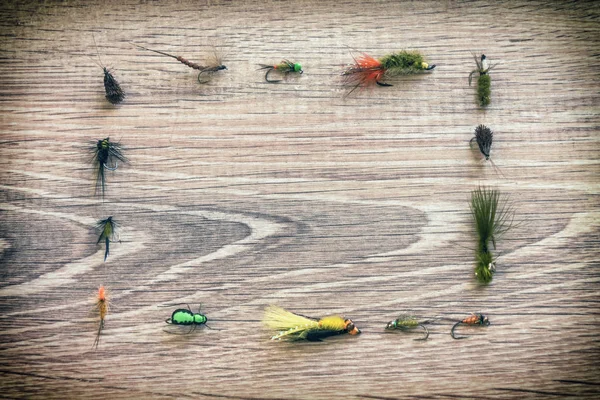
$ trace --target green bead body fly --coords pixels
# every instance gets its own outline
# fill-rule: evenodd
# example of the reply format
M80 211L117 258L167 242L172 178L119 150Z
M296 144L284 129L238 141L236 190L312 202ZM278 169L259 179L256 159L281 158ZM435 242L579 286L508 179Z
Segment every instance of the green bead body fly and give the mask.
M290 62L289 60L283 60L281 63L273 65L259 64L261 70L266 68L265 80L270 83L276 83L282 81L280 80L269 79L269 74L274 71L276 71L285 77L290 73L303 74L303 72L301 64L297 63Z
M195 330L198 326L205 325L210 329L210 327L206 324L208 320L206 316L200 313L200 306L197 314L192 312L188 304L188 309L177 309L172 313L171 317L165 320L167 324L183 326L191 326L190 330L185 334L188 334Z

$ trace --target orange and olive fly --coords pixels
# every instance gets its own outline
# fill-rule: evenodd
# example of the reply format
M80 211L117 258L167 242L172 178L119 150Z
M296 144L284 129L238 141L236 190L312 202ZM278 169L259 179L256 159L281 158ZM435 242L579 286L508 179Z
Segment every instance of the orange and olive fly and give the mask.
M303 316L292 313L278 306L270 305L265 310L263 321L264 325L277 333L271 337L271 340L284 340L295 341L299 340L318 341L326 337L343 334L358 335L360 331L351 320L338 315L333 315L318 319Z
M207 73L216 72L222 70L227 70L226 66L222 64L221 56L215 53L214 58L205 65L198 64L188 60L182 57L169 54L161 51L151 49L134 44L133 45L139 48L153 52L176 59L176 60L185 65L193 69L200 71L197 78L199 83L206 83L206 81L201 81L200 77L203 73Z
M92 348L97 348L98 346L101 333L104 327L104 322L109 310L109 306L108 295L107 291L104 286L100 286L97 293L95 305L95 309L99 314L100 319L99 326L96 338Z
M288 60L282 60L281 63L273 65L259 64L261 70L266 68L265 80L270 83L276 83L282 81L280 80L269 79L269 74L275 71L284 76L284 77L292 73L303 74L302 66L298 63L294 63Z
M453 339L464 339L469 337L467 336L455 336L454 332L457 327L461 325L478 326L489 326L490 324L488 317L482 314L472 314L472 315L454 324L452 328L450 333Z
M346 85L353 86L348 95L360 86L367 86L374 83L380 86L392 86L391 84L383 82L383 79L392 78L397 76L415 74L432 70L436 67L427 63L422 55L417 51L402 51L389 54L379 59L377 59L365 53L359 53L362 55L354 57L354 64L349 65L342 74Z

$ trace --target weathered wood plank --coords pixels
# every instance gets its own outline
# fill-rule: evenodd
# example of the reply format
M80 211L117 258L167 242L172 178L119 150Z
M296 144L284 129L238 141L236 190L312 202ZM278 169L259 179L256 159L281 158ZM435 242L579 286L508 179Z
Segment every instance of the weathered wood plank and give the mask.
M92 2L2 4L0 16L0 130L0 385L3 397L64 398L210 397L287 399L374 398L378 399L468 397L477 398L599 396L598 314L600 214L598 197L600 8L595 2L412 3L355 2L190 2L150 3ZM472 278L473 245L468 204L470 191L481 184L498 187L514 199L521 225L500 241L498 271L490 287L480 288ZM397 80L394 87L367 89L346 97L338 73L351 59L347 45L376 56L404 48L419 49L437 67L434 73ZM308 316L341 313L352 318L364 333L357 337L338 337L322 343L272 343L259 323L266 304L278 304ZM132 163L109 175L106 202L95 199L87 145L107 135L123 144ZM203 306L214 328L179 337L162 332L171 309L158 306L183 302ZM130 42L200 61L210 56L213 43L224 51L227 69L206 85L198 85L195 72L171 59L134 48ZM474 66L470 51L485 52L497 65L492 74L492 104L485 112L478 108L466 77ZM412 342L412 336L383 334L385 323L406 310L433 319L428 342ZM97 326L90 299L101 283L111 288L113 304L98 351L91 350ZM304 65L305 75L274 85L265 83L256 64L276 62L286 57ZM93 33L103 63L110 67L128 95L123 104L114 108L104 100L101 69L94 63ZM494 158L505 179L468 147L477 124L485 123L495 131ZM111 214L125 226L105 265L92 225ZM486 329L464 331L472 338L455 342L448 334L453 321L475 310L488 314L493 325Z

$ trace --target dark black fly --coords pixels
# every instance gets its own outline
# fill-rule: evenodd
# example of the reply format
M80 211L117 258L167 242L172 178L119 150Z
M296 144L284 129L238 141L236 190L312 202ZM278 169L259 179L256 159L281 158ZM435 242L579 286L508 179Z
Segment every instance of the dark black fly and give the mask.
M99 140L96 143L92 148L93 156L92 160L96 171L96 194L101 194L102 198L104 198L106 182L105 170L114 171L118 168L118 162L120 161L126 163L127 159L123 154L122 146L118 143L112 142L107 138Z
M475 130L475 136L471 140L471 144L474 139L476 141L481 152L485 157L489 161L491 148L493 140L493 133L491 129L486 126L481 124Z
M105 97L112 105L118 104L124 100L125 96L124 92L117 81L108 69L102 64L95 39L93 35L93 39L96 46L97 55L100 62L99 66L103 69L104 77Z

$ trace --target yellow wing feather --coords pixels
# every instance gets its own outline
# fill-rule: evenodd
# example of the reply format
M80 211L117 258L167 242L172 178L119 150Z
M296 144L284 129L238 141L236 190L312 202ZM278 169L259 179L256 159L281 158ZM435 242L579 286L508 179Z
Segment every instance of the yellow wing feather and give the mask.
M266 308L263 320L263 324L269 328L280 332L271 338L274 339L278 339L289 335L298 334L302 334L302 332L314 329L319 329L319 322L290 312L278 306L271 305Z

